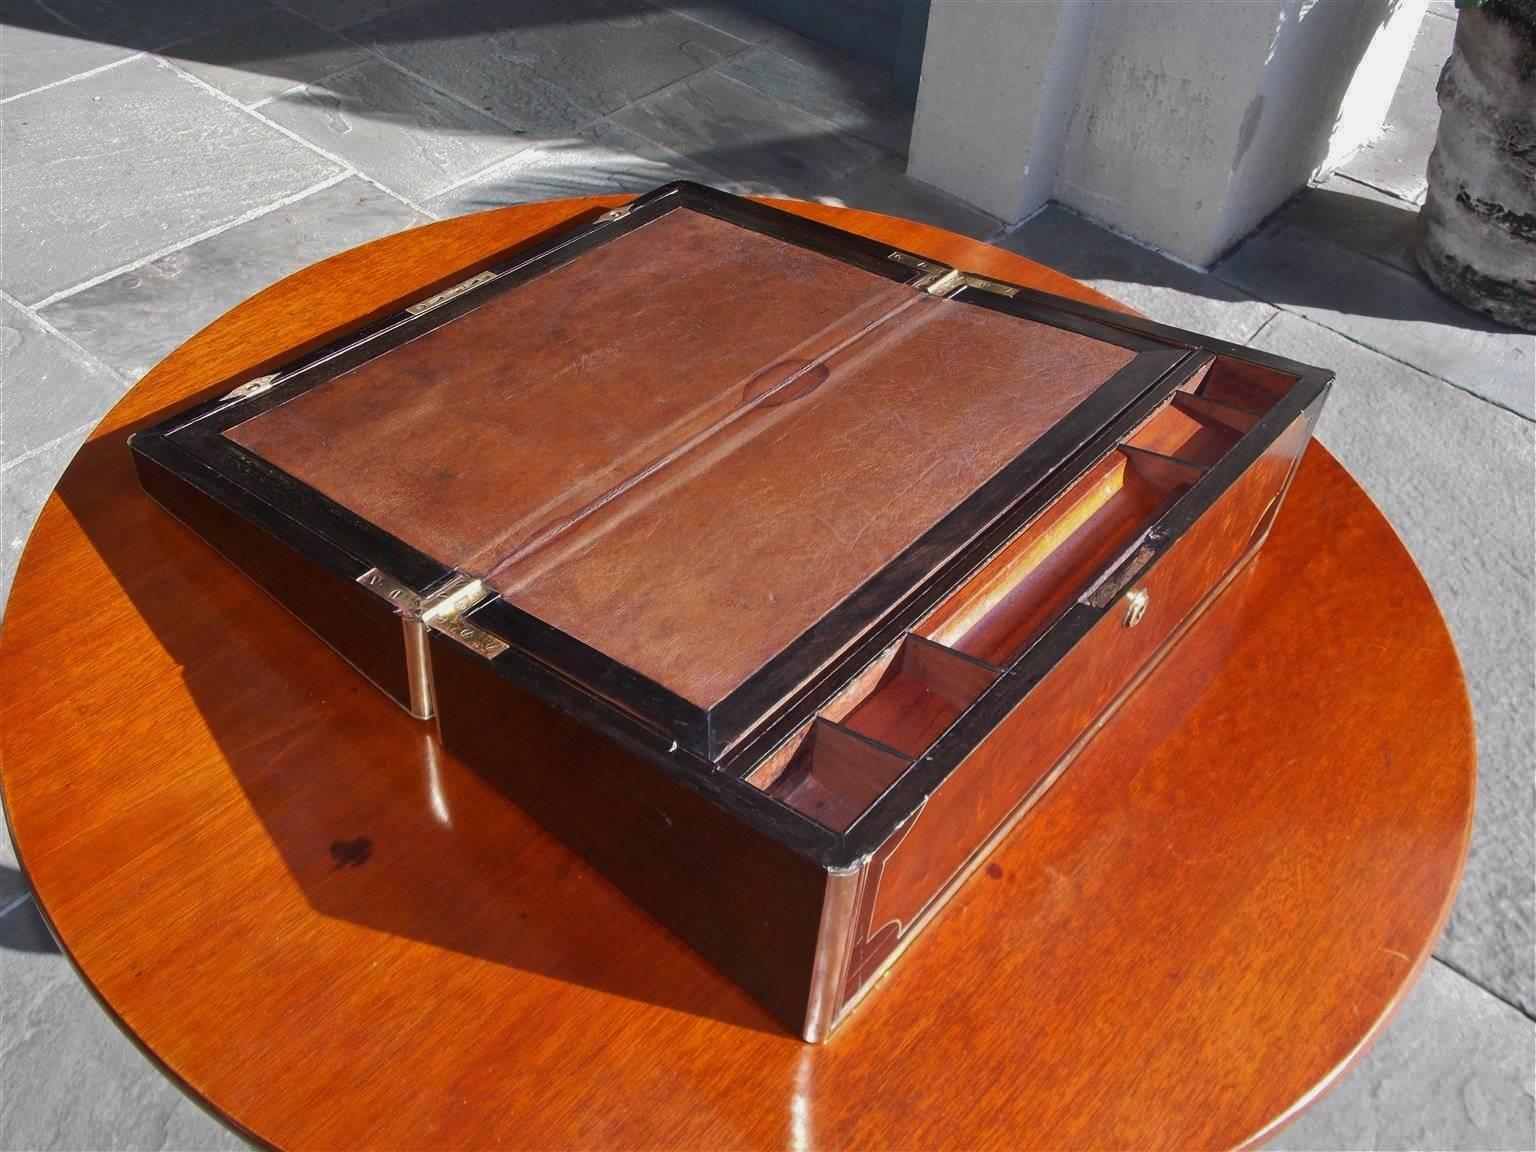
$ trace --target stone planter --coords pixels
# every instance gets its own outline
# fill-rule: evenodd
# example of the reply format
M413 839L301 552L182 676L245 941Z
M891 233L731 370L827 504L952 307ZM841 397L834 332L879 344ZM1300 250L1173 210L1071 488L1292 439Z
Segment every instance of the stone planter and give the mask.
M1448 296L1505 324L1536 332L1536 28L1501 13L1470 7L1459 12L1453 51L1437 85L1441 115L1435 147L1428 163L1428 194L1418 222L1417 260L1431 281Z

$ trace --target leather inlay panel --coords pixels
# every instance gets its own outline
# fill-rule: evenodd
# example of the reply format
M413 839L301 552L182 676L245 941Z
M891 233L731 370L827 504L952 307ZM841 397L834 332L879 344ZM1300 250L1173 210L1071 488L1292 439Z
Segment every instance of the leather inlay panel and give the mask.
M848 264L690 210L676 210L228 431L229 438L443 564L472 570L471 560L487 551L503 556L643 469L741 403L749 381L766 367L834 341L853 316L881 313L910 290Z
M1037 323L914 292L902 314L826 360L829 379L787 404L758 406L593 515L542 552L493 574L490 582L506 599L704 707L716 703L834 607L1061 419L1134 356L1126 349Z
M430 556L486 579L506 600L695 704L706 708L724 699L1133 359L1130 349L970 304L943 300L821 255L691 211L677 209L233 429L230 438Z

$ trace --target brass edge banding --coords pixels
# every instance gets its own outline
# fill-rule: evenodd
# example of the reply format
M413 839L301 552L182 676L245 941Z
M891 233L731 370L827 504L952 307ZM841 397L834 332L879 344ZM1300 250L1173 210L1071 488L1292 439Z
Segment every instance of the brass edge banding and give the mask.
M830 1034L839 1017L839 1002L843 993L865 864L853 868L828 872L818 934L806 1014L802 1036L808 1043L820 1043Z
M417 719L430 719L435 713L435 688L427 639L427 628L419 618L400 614L406 665L409 699L408 712Z

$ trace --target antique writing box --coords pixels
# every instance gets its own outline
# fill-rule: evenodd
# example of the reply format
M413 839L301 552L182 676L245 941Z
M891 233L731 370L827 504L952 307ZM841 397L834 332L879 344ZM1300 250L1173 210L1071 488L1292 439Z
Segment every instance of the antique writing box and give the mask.
M822 1039L1263 539L1312 429L1330 374L1180 331L989 280L706 188L676 183L580 226L286 367L132 437L142 485L415 716L436 716L442 742L797 1031Z

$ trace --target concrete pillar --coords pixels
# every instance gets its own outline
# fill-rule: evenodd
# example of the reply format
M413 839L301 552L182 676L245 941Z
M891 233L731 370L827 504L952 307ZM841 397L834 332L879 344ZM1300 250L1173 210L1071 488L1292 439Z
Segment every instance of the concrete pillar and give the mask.
M1041 0L993 3L988 0L938 0L931 7L909 158L909 175L943 189L1008 222L1020 219L1051 197L1095 5L1087 0Z
M935 0L910 151L909 173L1008 221L1019 220L1049 199L1058 200L1193 264L1208 265L1318 171L1336 165L1377 131L1404 65L1427 0L1249 0L1239 3L1168 0L1158 3L1099 3L1094 0Z

